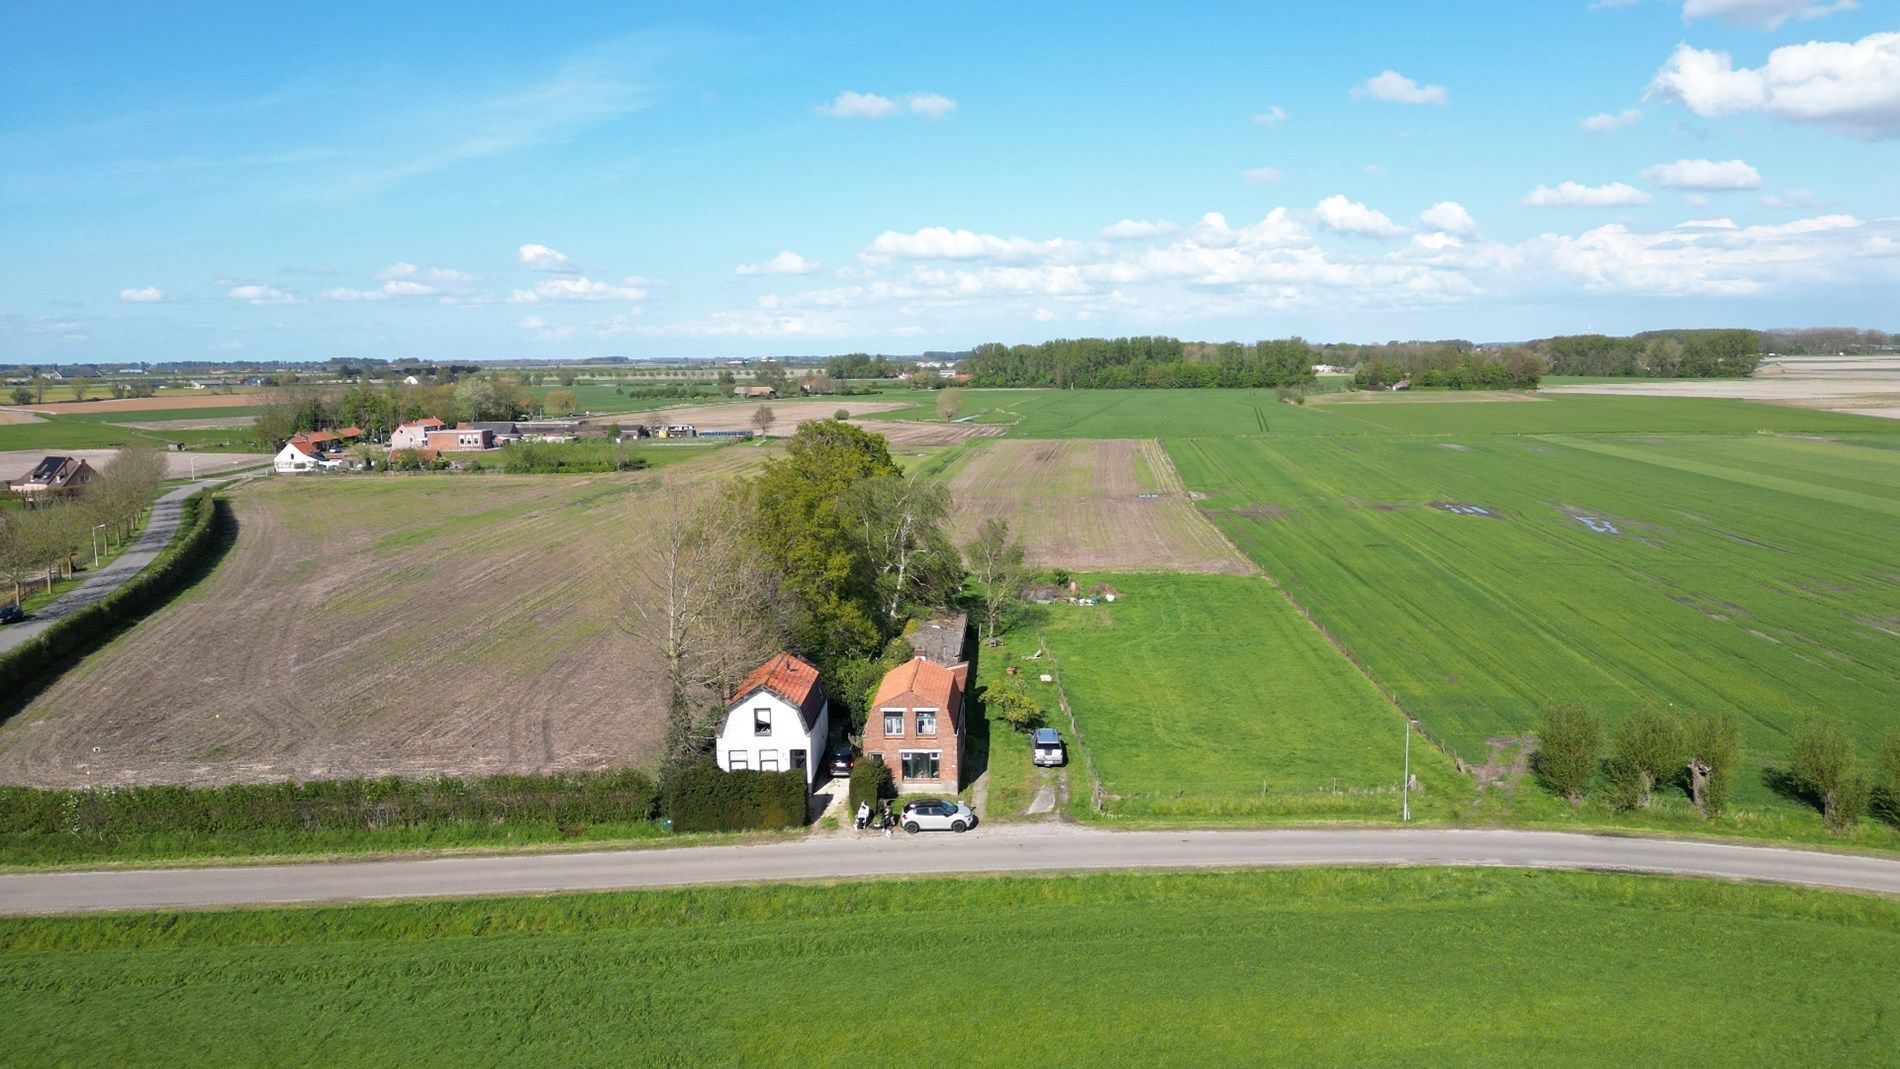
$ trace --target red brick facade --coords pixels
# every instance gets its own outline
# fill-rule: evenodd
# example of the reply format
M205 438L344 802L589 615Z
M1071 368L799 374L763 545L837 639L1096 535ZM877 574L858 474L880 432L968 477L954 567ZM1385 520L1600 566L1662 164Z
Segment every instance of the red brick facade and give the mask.
M968 665L944 667L919 657L887 673L868 712L862 750L867 759L880 759L891 769L893 782L899 791L953 794L960 790L965 729L963 703Z

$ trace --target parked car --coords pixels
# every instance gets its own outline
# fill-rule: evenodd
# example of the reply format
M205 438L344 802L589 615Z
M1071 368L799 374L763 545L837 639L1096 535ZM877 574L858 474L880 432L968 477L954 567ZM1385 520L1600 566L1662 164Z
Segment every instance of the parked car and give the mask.
M976 825L977 817L969 806L961 802L928 800L910 802L904 806L899 822L906 832L915 833L926 830L946 830L961 833Z
M848 743L831 748L827 756L827 769L829 774L834 777L848 777L851 773L856 758L852 748Z
M18 604L10 604L0 608L0 625L12 624L23 621L26 617L24 613Z
M1042 727L1035 730L1032 742L1033 765L1040 767L1057 767L1066 763L1066 750L1057 729Z

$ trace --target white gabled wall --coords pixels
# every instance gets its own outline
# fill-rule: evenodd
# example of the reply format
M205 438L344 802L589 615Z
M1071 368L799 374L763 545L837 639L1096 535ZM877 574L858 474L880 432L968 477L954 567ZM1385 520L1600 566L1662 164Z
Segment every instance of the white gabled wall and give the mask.
M733 771L732 755L736 751L745 755L745 769L759 771L765 751L776 752L778 771L791 769L791 750L806 750L806 776L809 787L814 781L828 735L828 702L822 706L812 729L808 733L797 709L774 694L761 690L729 707L717 744L715 759L721 770ZM770 735L754 734L754 710L767 709L770 720Z

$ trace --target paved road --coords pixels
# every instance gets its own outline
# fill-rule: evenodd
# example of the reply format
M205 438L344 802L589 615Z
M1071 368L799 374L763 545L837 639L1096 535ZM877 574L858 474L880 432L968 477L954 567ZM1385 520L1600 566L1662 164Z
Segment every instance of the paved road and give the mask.
M78 586L36 612L26 621L0 628L0 654L24 644L59 620L103 599L138 573L169 545L179 526L183 501L193 493L224 480L205 480L180 487L160 496L154 503L146 526L122 554Z
M1048 824L913 837L823 838L755 845L197 869L0 874L0 915L321 902L663 887L679 885L964 873L1362 865L1456 865L1608 870L1726 878L1900 894L1900 860L1775 848L1532 831L1431 829L1106 832Z

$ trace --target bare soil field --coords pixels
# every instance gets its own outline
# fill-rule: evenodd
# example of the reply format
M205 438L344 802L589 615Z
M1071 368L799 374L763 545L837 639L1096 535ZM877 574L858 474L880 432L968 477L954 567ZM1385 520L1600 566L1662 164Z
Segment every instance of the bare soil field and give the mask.
M773 435L790 435L801 422L831 418L842 408L853 416L907 407L908 402L858 401L838 399L815 400L741 401L673 407L617 415L593 417L586 421L594 424L645 423L690 424L700 429L721 430L752 429L752 415L762 403L774 412Z
M1728 398L1780 403L1867 415L1889 416L1900 404L1900 358L1874 356L1846 358L1777 358L1766 362L1754 376L1744 379L1663 379L1651 381L1550 386L1540 392L1650 396Z
M184 453L164 452L168 477L215 474L268 464L274 459L271 454L253 454L200 452ZM24 474L47 455L72 456L86 460L96 468L100 468L116 456L119 449L45 449L0 451L0 477L13 478Z
M977 443L945 473L957 507L952 534L960 544L973 536L983 519L1002 516L1025 543L1031 563L1039 567L1060 567L1075 571L1176 571L1250 574L1255 570L1196 509L1166 453L1153 440L996 440Z
M8 408L0 408L0 424L29 424L43 422L40 416L32 412L20 409Z
M174 395L145 398L104 399L80 402L70 401L18 406L18 410L51 414L150 411L205 408L254 407L265 403L266 399L261 393L246 394L206 394Z
M248 416L170 420L130 421L117 422L116 425L131 428L158 431L200 430L211 429L229 429L251 426L256 422L257 416Z
M1536 402L1543 399L1528 391L1478 390L1443 390L1397 391L1375 390L1343 391L1309 394L1306 402L1322 404L1396 403Z
M52 786L104 783L213 783L367 775L526 773L645 764L654 755L662 733L663 699L652 683L650 655L615 625L622 616L611 563L637 551L660 482L709 487L756 460L757 451L721 450L658 472L575 477L417 475L402 477L258 480L231 493L240 532L212 576L69 672L0 728L0 781Z
M991 424L951 424L893 420L858 422L860 428L884 436L892 447L949 446L979 438L996 437L1006 433L1006 426Z

